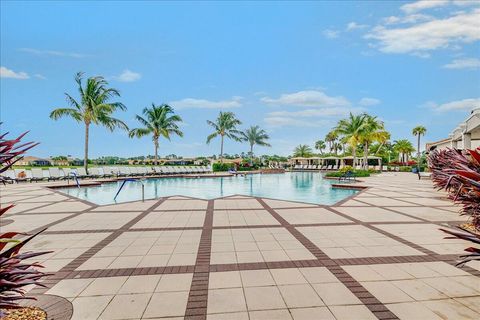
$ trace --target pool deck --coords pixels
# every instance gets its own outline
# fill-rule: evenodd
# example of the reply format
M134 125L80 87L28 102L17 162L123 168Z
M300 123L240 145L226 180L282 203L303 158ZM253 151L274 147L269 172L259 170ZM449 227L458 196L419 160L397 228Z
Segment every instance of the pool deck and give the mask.
M46 270L55 273L44 281L46 288L31 288L29 294L48 294L67 298L73 304L73 319L296 319L480 319L480 263L470 264L463 268L454 267L458 255L470 244L460 240L445 239L438 227L465 221L458 214L459 208L445 198L445 194L434 190L430 180L420 180L412 173L382 173L355 184L369 187L331 207L237 195L208 201L177 196L148 201L99 206L66 196L44 186L48 183L24 183L0 187L2 206L13 202L17 205L3 217L0 226L2 231L36 231L49 228L25 248L37 250L54 250L51 254L39 257Z

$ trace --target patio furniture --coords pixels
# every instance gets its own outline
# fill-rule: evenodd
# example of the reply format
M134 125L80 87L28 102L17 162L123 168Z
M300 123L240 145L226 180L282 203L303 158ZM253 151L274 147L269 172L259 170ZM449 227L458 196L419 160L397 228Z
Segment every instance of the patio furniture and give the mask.
M432 173L430 172L419 172L418 170L417 174L420 181L422 178L431 179L431 177Z

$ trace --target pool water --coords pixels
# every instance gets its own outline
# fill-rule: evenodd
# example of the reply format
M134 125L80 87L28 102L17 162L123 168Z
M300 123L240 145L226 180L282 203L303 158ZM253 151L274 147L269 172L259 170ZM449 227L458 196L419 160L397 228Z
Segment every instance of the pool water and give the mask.
M99 186L93 186L77 188L61 188L60 191L75 197L100 205L104 205L138 200L142 200L142 183L144 187L144 196L146 200L169 196L180 195L204 199L211 199L233 195L243 195L327 205L331 205L356 193L356 190L331 187L332 181L324 179L321 173L307 172L292 172L281 174L256 174L244 176L215 178L153 178L127 182L116 199L114 198L122 182L105 183Z

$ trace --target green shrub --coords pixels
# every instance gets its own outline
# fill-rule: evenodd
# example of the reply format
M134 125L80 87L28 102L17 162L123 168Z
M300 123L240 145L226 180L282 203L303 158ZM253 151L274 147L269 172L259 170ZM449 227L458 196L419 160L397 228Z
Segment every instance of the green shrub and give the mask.
M412 167L410 166L401 166L400 168L399 166L399 171L402 172L410 172L412 171Z
M373 172L369 170L350 170L342 171L346 168L342 168L342 170L338 171L332 172L328 172L326 175L326 177L340 177L344 175L347 171L351 171L353 172L355 177L369 177L371 173L375 172L373 170Z
M214 163L212 166L213 173L214 172L224 172L229 170L230 169L234 168L234 164L232 163Z
M342 168L338 171L343 174L350 171L351 172L355 172L354 168L351 166L346 166Z

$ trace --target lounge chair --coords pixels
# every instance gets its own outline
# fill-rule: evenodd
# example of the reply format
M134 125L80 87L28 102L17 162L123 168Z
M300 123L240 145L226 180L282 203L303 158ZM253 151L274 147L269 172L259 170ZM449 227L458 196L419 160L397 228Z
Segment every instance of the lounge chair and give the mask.
M384 166L386 165L382 166L382 171L388 171L388 166Z
M28 181L32 181L30 180L31 176L31 172L30 170L20 169L14 169L14 172L16 179L17 182ZM24 175L23 176L23 177L20 176Z
M422 178L431 179L431 177L432 173L430 172L419 172L418 170L417 174L420 181Z
M65 178L65 173L58 168L57 167L53 167L48 169L49 175L48 180L64 180Z
M12 183L17 182L18 184L17 178L16 178L14 170L10 169L11 170L7 170L1 174L1 180L4 185L6 184L6 182Z
M122 176L131 176L131 171L129 167L122 166L120 167L119 168L119 174Z
M48 177L45 177L43 173L43 169L37 168L33 168L31 169L32 175L31 181L42 181L48 179Z
M91 176L89 175L88 175L85 169L86 168L80 167L78 168L76 168L75 173L77 177L77 178L81 178L81 179L85 178L89 178Z
M102 177L100 173L98 168L97 167L93 167L89 169L90 176L94 178L100 178Z
M345 180L343 181L351 180L349 181L353 180L356 181L356 177L354 172L350 171L345 172L343 175L340 176L338 180L340 181Z

